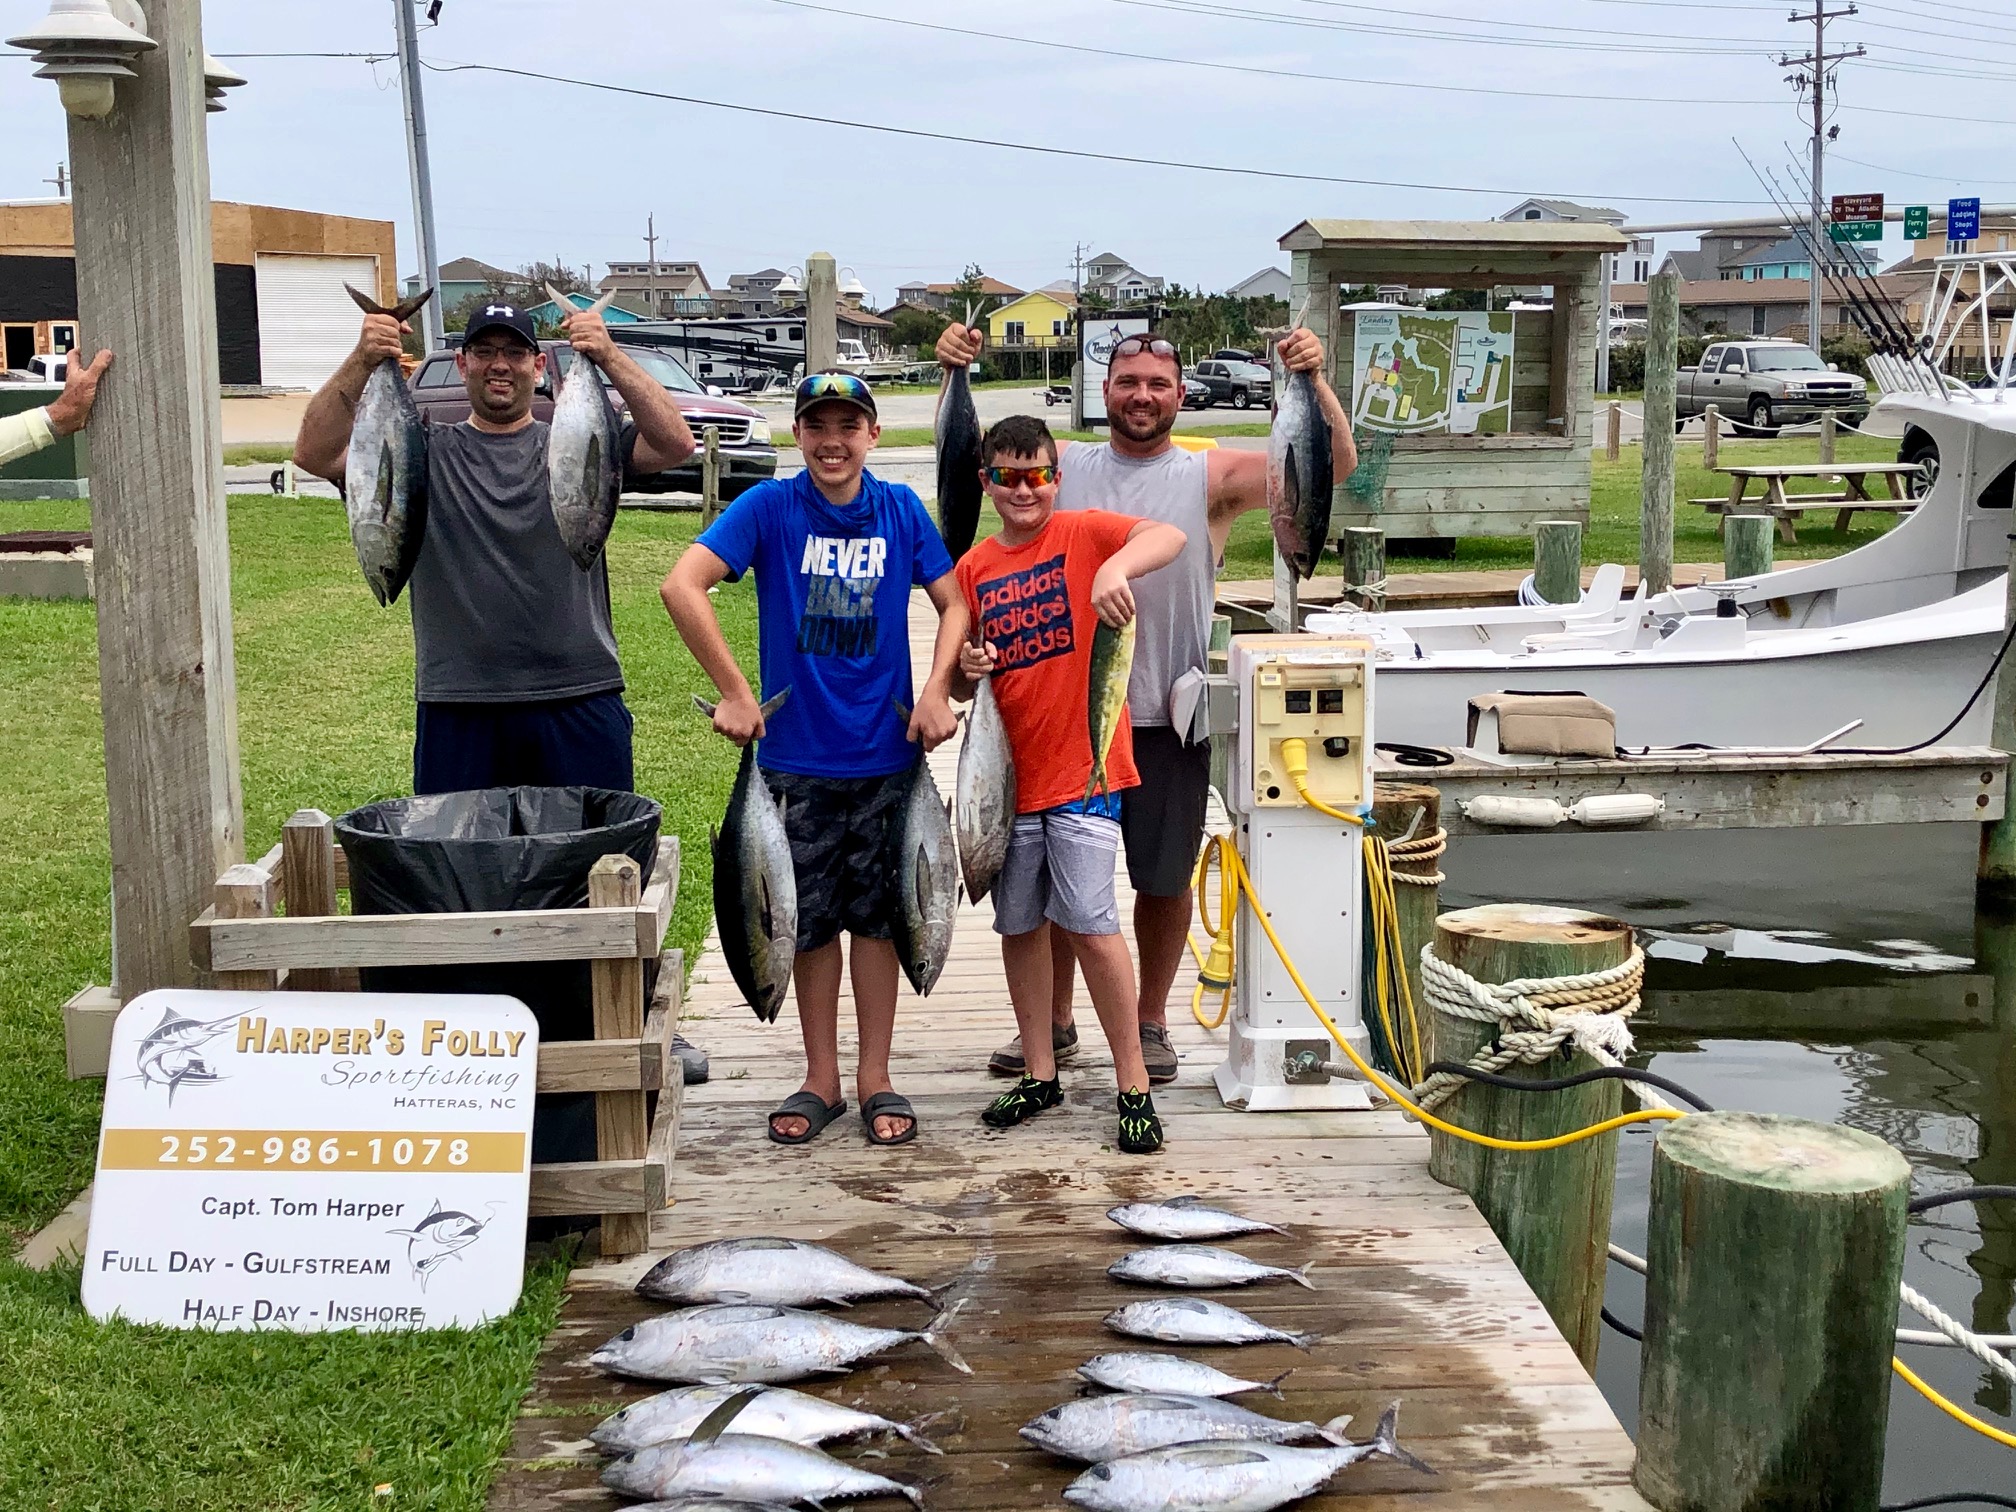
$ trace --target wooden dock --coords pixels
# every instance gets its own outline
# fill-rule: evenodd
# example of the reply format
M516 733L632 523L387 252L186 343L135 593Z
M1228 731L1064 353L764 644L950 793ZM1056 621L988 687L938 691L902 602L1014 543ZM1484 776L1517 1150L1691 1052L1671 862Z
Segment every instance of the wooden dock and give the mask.
M1220 1366L1264 1379L1291 1368L1285 1404L1252 1398L1258 1410L1317 1421L1348 1411L1363 1434L1388 1402L1401 1402L1401 1440L1440 1472L1434 1479L1378 1461L1350 1468L1307 1506L1446 1512L1646 1512L1630 1484L1633 1444L1468 1198L1429 1179L1426 1137L1399 1115L1227 1112L1209 1081L1224 1042L1179 1007L1171 1018L1182 1074L1157 1096L1170 1142L1158 1158L1118 1153L1110 1065L1087 1002L1079 1010L1085 1049L1065 1070L1067 1103L1013 1132L987 1131L976 1115L1003 1083L984 1072L986 1055L1013 1032L988 908L965 908L943 979L927 1001L903 991L893 1076L920 1112L920 1139L895 1149L869 1147L853 1110L808 1147L782 1148L765 1139L765 1114L798 1085L803 1063L791 1014L766 1027L741 1002L711 939L693 973L681 1028L712 1056L712 1080L685 1093L667 1207L651 1225L654 1254L721 1237L777 1234L828 1243L866 1264L939 1287L963 1304L948 1332L974 1370L963 1376L921 1345L909 1345L815 1390L894 1418L950 1413L930 1430L943 1459L896 1444L874 1469L924 1477L931 1509L1060 1507L1059 1492L1080 1470L1021 1442L1016 1428L1077 1391L1073 1367L1105 1349L1133 1347L1101 1326L1109 1310L1156 1293L1113 1283L1104 1268L1137 1244L1102 1215L1115 1203L1197 1192L1289 1228L1238 1245L1256 1259L1316 1267L1316 1292L1280 1285L1218 1296L1274 1325L1326 1334L1307 1355L1283 1344L1199 1352ZM489 1501L492 1512L604 1512L622 1501L601 1489L585 1433L601 1416L655 1388L604 1378L583 1363L593 1347L657 1308L630 1291L653 1257L578 1268ZM915 1329L931 1316L926 1305L901 1301L855 1307L852 1320ZM942 790L950 792L955 751L949 744L931 759ZM842 993L842 1068L853 1066L852 1009Z

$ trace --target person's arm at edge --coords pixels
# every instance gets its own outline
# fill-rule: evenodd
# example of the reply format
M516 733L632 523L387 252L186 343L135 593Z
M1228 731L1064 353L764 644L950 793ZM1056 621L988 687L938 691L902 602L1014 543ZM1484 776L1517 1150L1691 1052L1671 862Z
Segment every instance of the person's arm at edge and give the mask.
M12 416L0 417L0 465L41 450L54 443L57 438L53 428L48 421L46 407L25 411Z
M930 672L918 696L907 731L907 739L921 742L926 751L937 748L957 730L957 720L949 704L953 696L971 697L971 689L957 694L958 653L964 641L970 621L954 572L947 572L926 585L924 590L939 614Z
M609 356L595 359L627 403L636 431L629 464L638 475L662 472L680 466L692 457L697 447L688 423L667 389L653 378L612 340L609 344Z
M1102 621L1117 628L1124 625L1136 615L1130 581L1174 562L1186 545L1187 535L1174 525L1145 519L1135 521L1122 546L1100 566L1092 584L1092 606Z
M661 585L660 596L683 642L721 694L713 720L714 729L740 746L763 736L766 725L756 698L722 632L707 591L730 576L728 564L711 549L697 543L688 547Z
M356 408L370 375L383 360L397 360L402 351L400 337L411 328L387 315L366 315L357 345L306 405L293 450L296 468L341 485Z

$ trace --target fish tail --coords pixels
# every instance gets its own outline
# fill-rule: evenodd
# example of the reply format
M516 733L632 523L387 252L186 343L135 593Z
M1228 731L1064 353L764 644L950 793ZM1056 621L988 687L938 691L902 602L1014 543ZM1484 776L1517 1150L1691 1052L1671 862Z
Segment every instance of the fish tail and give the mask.
M1316 1267L1314 1261L1302 1267L1287 1270L1287 1274L1298 1284L1307 1289L1316 1290L1316 1286L1310 1278Z
M966 1298L952 1303L936 1316L918 1336L960 1374L973 1375L972 1368L945 1337L945 1331L964 1306Z
M1291 1331L1285 1334L1286 1340L1293 1346L1306 1352L1317 1342L1321 1341L1325 1336L1322 1332L1314 1331L1295 1332Z
M1391 1459L1425 1474L1437 1474L1432 1468L1397 1443L1397 1416L1399 1404L1396 1400L1381 1414L1371 1445L1372 1452Z
M403 322L419 311L432 297L435 291L431 286L412 297L388 307L380 304L374 299L346 282L344 287L358 307L369 315L388 315L397 320Z
M948 1419L953 1415L948 1410L924 1414L907 1422L894 1422L891 1429L905 1441L931 1455L942 1456L944 1451L925 1436L923 1430L934 1423Z
M1317 1435L1332 1444L1341 1447L1352 1447L1352 1442L1345 1434L1353 1419L1352 1414L1341 1414L1318 1426L1316 1430Z
M1285 1395L1281 1388L1282 1383L1295 1372L1293 1367L1262 1383L1260 1387L1278 1400L1285 1400Z

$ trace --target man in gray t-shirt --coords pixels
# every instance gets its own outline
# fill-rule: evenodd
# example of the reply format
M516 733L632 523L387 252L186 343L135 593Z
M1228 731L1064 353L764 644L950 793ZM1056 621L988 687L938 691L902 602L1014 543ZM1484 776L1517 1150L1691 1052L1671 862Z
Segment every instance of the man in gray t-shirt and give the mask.
M584 571L568 554L552 514L546 452L550 427L531 417L532 398L546 365L530 317L514 305L492 304L470 322L457 362L473 407L469 420L427 433L428 500L425 534L409 585L416 653L415 791L421 793L516 785L632 786L631 718L622 701L623 678L612 626L606 568L600 556ZM578 309L562 323L577 357L598 366L628 404L621 440L626 472L654 473L681 464L694 452L691 433L671 396L614 343L599 312ZM295 448L297 466L341 483L356 405L375 366L399 355L402 324L390 314L367 314L357 348L309 403Z

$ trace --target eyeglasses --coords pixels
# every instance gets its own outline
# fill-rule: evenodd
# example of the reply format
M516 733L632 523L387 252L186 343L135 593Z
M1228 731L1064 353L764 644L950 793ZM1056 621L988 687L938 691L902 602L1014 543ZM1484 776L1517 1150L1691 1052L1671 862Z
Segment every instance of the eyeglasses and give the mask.
M1112 350L1111 361L1144 354L1177 359L1180 364L1180 355L1175 345L1167 340L1144 335L1126 337Z
M1032 487L1046 487L1055 483L1059 472L1054 464L1023 468L1007 467L990 467L985 470L988 481L993 486L1012 489L1027 484Z
M516 363L528 360L536 355L536 349L513 343L501 346L484 345L465 349L465 356L471 361L481 365L486 365L502 359Z

